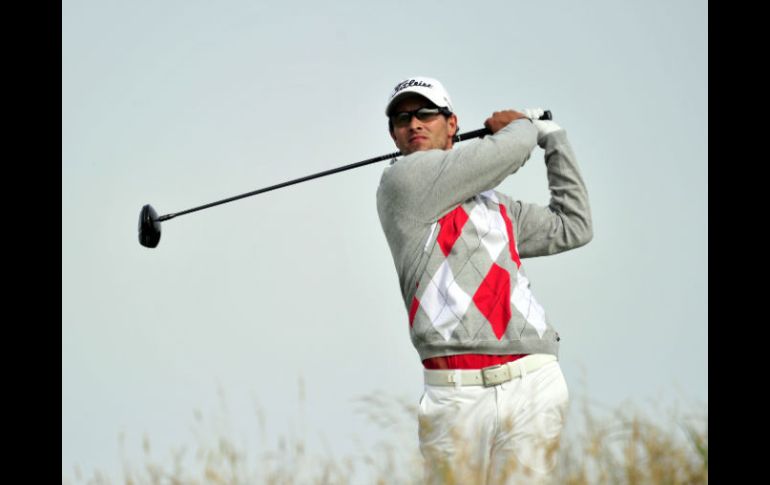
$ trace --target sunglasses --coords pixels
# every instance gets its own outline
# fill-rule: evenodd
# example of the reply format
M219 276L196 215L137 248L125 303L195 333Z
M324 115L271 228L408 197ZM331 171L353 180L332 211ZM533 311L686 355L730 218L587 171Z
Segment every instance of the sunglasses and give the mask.
M434 119L440 114L445 116L449 116L452 114L450 110L444 107L430 108L424 107L416 110L399 112L391 116L391 120L394 126L399 128L407 126L411 121L412 117L416 117L419 121L424 122L432 121Z

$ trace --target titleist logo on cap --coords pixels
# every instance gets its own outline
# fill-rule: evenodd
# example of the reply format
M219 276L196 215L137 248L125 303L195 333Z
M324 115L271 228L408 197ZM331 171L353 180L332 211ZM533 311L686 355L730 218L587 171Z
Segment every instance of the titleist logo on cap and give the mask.
M415 86L431 88L433 87L433 85L422 81L419 81L412 79L401 82L394 89L394 95L400 91L406 88Z

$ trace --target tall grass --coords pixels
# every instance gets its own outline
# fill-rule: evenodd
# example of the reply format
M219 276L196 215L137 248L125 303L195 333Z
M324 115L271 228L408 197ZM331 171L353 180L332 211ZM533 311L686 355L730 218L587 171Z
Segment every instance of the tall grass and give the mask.
M708 483L708 409L695 413L669 411L668 416L656 415L654 419L632 406L626 405L600 416L584 403L577 431L562 441L556 473L556 483L571 485L596 484L665 484L676 485Z
M423 483L423 461L418 450L416 430L417 407L403 400L378 394L357 399L357 411L364 414L370 422L386 434L374 446L343 457L324 456L308 450L303 436L282 437L274 447L250 451L247 445L238 442L217 417L206 419L197 411L195 415L196 446L185 446L169 451L161 460L153 454L149 437L143 437L143 463L135 466L124 459L123 478L114 479L97 470L86 476L80 469L75 470L74 479L63 477L63 484L105 485L109 484L144 485L338 484L369 483L380 485ZM677 411L669 412L667 418L657 414L654 419L629 406L602 412L584 402L578 404L580 412L571 414L558 452L558 465L554 472L553 483L569 485L617 484L628 485L657 484L676 485L708 483L708 411L687 414ZM446 483L469 484L457 471L446 475ZM213 432L206 433L202 431L213 425ZM118 442L123 450L125 440L121 437Z

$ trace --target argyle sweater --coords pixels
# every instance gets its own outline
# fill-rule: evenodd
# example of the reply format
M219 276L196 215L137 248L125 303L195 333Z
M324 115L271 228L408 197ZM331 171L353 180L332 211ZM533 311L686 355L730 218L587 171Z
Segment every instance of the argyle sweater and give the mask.
M418 151L393 162L384 169L377 192L377 207L381 224L394 260L408 319L411 338L421 360L433 357L468 353L497 355L543 353L558 355L559 338L544 310L534 297L520 261L524 258L554 254L584 245L593 237L587 193L564 130L548 134L543 141L551 199L547 207L524 203L492 189L525 164L536 144L537 130L529 120L515 120L495 134L449 150Z

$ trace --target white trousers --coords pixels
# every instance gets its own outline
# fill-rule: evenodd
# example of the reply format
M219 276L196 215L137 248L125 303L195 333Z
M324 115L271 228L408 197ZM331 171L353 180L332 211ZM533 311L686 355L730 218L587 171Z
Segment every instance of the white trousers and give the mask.
M554 361L521 377L493 387L474 386L450 387L426 385L418 408L420 448L425 461L425 471L428 484L535 484L548 483L550 474L555 467L559 441L568 406L568 389L558 361Z

